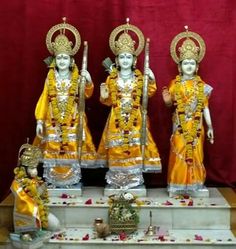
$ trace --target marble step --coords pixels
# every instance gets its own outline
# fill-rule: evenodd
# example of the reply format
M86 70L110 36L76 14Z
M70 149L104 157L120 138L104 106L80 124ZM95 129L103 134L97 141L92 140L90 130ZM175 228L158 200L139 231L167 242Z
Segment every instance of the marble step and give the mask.
M140 246L144 249L151 249L155 246L161 249L190 249L194 248L209 249L217 248L222 249L236 249L236 239L230 230L220 230L222 229L214 230L185 230L173 229L167 230L161 227L156 235L151 237L145 235L145 230L140 229L136 232L127 236L123 241L119 235L110 235L105 239L95 238L92 228L73 227L75 228L67 228L53 234L51 234L49 241L44 244L43 248L46 249L87 249L98 249L119 248L134 249ZM14 249L9 241L5 243L5 249ZM4 248L0 246L0 249Z
M147 192L148 193L147 197L138 197L137 200L140 218L139 228L146 228L149 224L149 214L152 210L152 218L153 224L160 226L164 226L170 229L230 229L230 223L231 207L219 191L215 188L209 188L210 198L188 198L188 196L183 197L181 196L169 197L165 189L158 188L160 189L148 189ZM50 198L50 211L59 218L63 227L71 227L81 225L89 226L93 223L95 218L103 218L104 222L108 222L108 197L103 196L103 188L85 188L81 197L64 198L54 197Z
M149 224L149 214L152 210L153 224L159 226L164 226L170 229L230 229L232 221L232 209L235 215L236 204L236 200L233 206L229 204L217 188L209 188L210 198L189 198L169 197L165 188L159 188L157 189L147 189L147 197L141 197L137 198L140 218L139 228L146 228ZM50 212L54 213L59 219L61 222L62 227L71 227L83 225L90 226L93 224L95 218L102 218L106 223L108 220L108 197L103 195L104 188L87 187L83 189L83 194L81 197L67 196L71 198L52 197L49 204ZM12 218L14 199L11 194L5 201L0 204L0 214L1 226L12 230ZM231 189L231 193L233 193L235 199L236 194ZM236 230L236 221L233 221L234 225Z
M231 249L236 248L236 193L230 189L225 189L209 188L210 198L192 198L180 196L169 197L165 189L147 189L147 197L141 197L137 198L140 217L139 230L124 241L120 240L119 236L111 235L106 240L100 239L94 239L94 235L92 227L95 218L101 217L107 223L108 209L108 198L103 195L104 188L87 187L83 189L83 193L81 197L67 196L69 198L51 197L49 205L50 211L57 215L61 222L62 227L62 231L50 235L50 240L42 247L46 249L71 249L75 248L86 249L95 249L117 247L123 246L128 249L133 249L140 245L145 249L150 249L156 246L161 249L186 249L198 248L205 249L225 248ZM13 249L8 234L12 229L13 198L11 194L5 201L0 204L0 218L2 230L0 230L0 249ZM154 237L145 237L144 235L149 223L149 214L152 210L152 225L159 227L158 234ZM82 240L88 234L89 240ZM27 248L32 249L37 248L33 245Z

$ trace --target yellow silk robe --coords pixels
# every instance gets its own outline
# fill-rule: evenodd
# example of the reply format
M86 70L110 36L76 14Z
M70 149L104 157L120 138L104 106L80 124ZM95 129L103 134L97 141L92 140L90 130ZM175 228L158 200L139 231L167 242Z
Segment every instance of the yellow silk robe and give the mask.
M204 184L206 176L206 171L203 162L204 127L203 124L203 112L201 112L200 123L199 122L200 135L195 137L194 141L193 152L193 162L191 166L186 163L186 142L184 136L179 132L178 127L180 124L178 114L175 108L172 119L173 123L173 133L170 140L170 152L168 170L168 190L172 192L179 191L189 191L187 190L195 191L202 188ZM193 79L181 83L180 94L181 98L184 103L185 109L185 120L188 130L192 130L193 125L197 102L198 102L197 96L199 92L199 89ZM203 82L204 84L203 108L208 106L208 99L212 91L212 87ZM177 106L176 95L176 80L172 80L169 87L169 90L172 97L172 102Z
M55 121L52 110L52 105L50 104L49 87L49 80L47 77L45 84L44 89L37 104L35 112L35 116L37 120L43 120L45 131L43 139L39 142L37 137L34 144L40 144L43 151L44 159L43 158L44 170L44 176L47 182L57 186L62 187L78 183L81 178L81 172L80 167L93 167L96 160L96 150L92 140L91 134L88 127L86 115L84 113L83 122L83 137L81 163L79 165L78 150L78 138L79 116L78 112L79 94L79 79L78 82L76 96L72 104L70 116L68 121L64 126L67 132L67 142L63 143L62 139L61 124ZM67 111L66 108L69 92L71 85L70 79L64 80L58 84L59 81L57 72L55 69L56 89L56 95L58 108L61 113ZM91 97L94 87L92 83L85 85L85 98Z
M142 121L141 110L141 105L140 101L136 107L134 105L133 93L137 87L137 76L143 81L143 78L140 71L135 70L134 77L128 85L128 87L122 86L123 82L119 83L123 79L119 79L118 76L109 76L106 81L106 84L109 90L109 97L106 99L100 99L102 103L111 107L111 111L106 124L100 143L98 150L98 163L109 167L109 170L106 175L106 179L109 184L115 187L125 187L129 188L137 186L143 183L142 171L151 172L161 172L161 163L157 147L148 128L147 129L147 140L145 148L145 155L144 166L143 163L142 152L140 142ZM131 116L131 111L135 107L137 110L137 119L128 130L128 147L124 141L124 131L119 126L119 121L116 120L121 113L121 116L126 114L128 116L127 121ZM150 82L148 89L148 96L151 97L156 91L156 82ZM112 97L112 85L115 82L115 95L118 96L115 103Z
M14 180L11 186L11 190L15 198L14 205L13 219L15 232L24 232L35 231L41 229L41 218L39 212L39 207L35 200L28 195L25 191L18 180ZM35 183L31 186L37 187Z

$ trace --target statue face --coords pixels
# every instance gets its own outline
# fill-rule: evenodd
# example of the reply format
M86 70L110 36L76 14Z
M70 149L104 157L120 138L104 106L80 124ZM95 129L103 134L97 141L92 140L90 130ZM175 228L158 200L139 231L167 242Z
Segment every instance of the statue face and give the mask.
M184 76L186 76L190 77L194 75L196 71L197 65L196 61L193 59L186 59L182 61L181 64L181 69Z
M36 177L38 174L37 168L35 167L36 168L27 167L27 171L28 175L32 178Z
M133 55L130 53L122 53L118 55L118 63L121 69L128 69L132 67L134 59Z
M56 61L56 65L59 71L61 70L65 70L69 69L71 63L71 59L69 55L62 53L60 54L59 54L55 57Z

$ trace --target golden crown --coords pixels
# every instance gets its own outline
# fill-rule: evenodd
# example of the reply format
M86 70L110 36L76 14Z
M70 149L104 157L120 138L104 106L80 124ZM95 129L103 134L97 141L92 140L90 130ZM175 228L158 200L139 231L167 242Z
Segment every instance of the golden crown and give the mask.
M110 35L109 42L110 47L112 51L116 56L121 53L126 52L130 53L136 56L138 56L142 51L144 47L145 42L143 34L140 29L135 26L130 24L129 22L129 18L127 18L127 23L123 25L121 25L115 28ZM129 34L128 31L131 31L135 33L138 39L138 45L136 49L135 47L136 43ZM122 34L119 33L123 32L122 33Z
M39 165L40 160L42 157L42 153L39 147L31 145L27 142L27 143L22 145L19 150L18 157L18 164L22 165L20 166L33 167L37 167L38 163Z
M195 46L197 45L190 39L188 38L183 42L182 46L178 49L180 53L179 58L180 61L183 61L185 59L193 59L197 61L198 61L199 53L199 47Z
M124 32L126 33L121 34L117 41L115 41L115 45L116 55L121 53L126 52L133 54L134 54L135 50L134 44L135 46L135 41L133 41L131 37L128 33Z
M63 22L52 27L48 32L46 38L46 44L48 49L51 54L55 56L61 53L64 53L69 55L72 56L76 54L80 47L81 41L80 35L77 29L73 26L67 23L66 22L66 18L64 17L62 18ZM73 47L73 44L68 38L65 34L66 29L67 30L71 31L75 38L75 44ZM59 30L59 34L56 37L54 41L52 41L54 33L58 32Z
M200 35L194 32L190 32L188 29L188 26L185 26L185 32L182 32L176 36L174 38L171 43L170 50L171 55L173 59L177 64L185 59L193 59L197 61L199 63L203 58L205 54L206 49L204 41ZM178 45L179 41L183 39L185 39L180 47L179 48ZM198 43L196 46L196 42ZM177 51L179 52L177 55ZM177 46L178 47L178 51L177 48Z

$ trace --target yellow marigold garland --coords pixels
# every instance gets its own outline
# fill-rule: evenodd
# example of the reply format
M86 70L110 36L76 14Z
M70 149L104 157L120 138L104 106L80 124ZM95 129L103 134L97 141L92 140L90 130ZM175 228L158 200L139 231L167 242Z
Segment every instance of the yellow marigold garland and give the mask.
M138 70L136 69L134 72L135 80L137 84L137 87L132 90L132 98L133 100L132 105L132 109L131 109L129 118L127 121L122 115L122 110L120 105L119 104L119 91L117 85L118 72L117 69L113 69L110 75L109 87L111 95L111 99L115 115L116 115L116 124L120 129L120 130L124 132L124 149L126 150L128 149L129 139L129 133L132 129L132 127L136 125L136 123L139 111L140 106L140 102L142 94L143 81L143 77L142 73Z
M21 185L24 191L25 192L35 201L37 205L39 210L39 214L42 228L47 228L48 226L48 216L49 210L47 205L45 204L49 202L48 193L49 192L45 189L42 194L39 193L38 188L40 185L44 184L44 183L41 178L42 177L36 177L32 179L29 178L24 167L16 167L14 170L15 176L15 180L19 182L20 182Z
M67 128L70 123L73 116L72 110L75 104L75 100L77 96L78 88L78 82L79 74L78 69L76 65L74 65L71 78L71 85L69 89L67 104L64 117L63 118L61 114L58 106L57 93L56 84L55 73L54 68L50 68L48 76L49 83L48 86L49 92L48 94L49 98L49 102L51 102L52 112L52 122L56 123L60 126L62 134L62 143L64 144L68 142L68 130Z
M176 108L179 121L179 125L178 129L180 133L182 133L186 142L186 155L185 160L189 166L193 164L193 153L194 141L196 137L200 136L201 128L199 126L203 109L204 107L204 83L199 76L196 76L194 80L196 82L198 91L196 94L197 100L197 104L195 112L193 114L193 126L191 130L187 129L187 123L185 115L186 115L185 111L186 105L183 100L183 96L181 94L181 89L182 85L181 81L181 77L178 75L177 77L176 75L175 91L175 95L176 99L175 99L177 106Z

